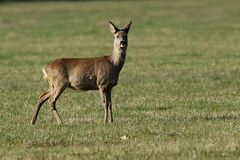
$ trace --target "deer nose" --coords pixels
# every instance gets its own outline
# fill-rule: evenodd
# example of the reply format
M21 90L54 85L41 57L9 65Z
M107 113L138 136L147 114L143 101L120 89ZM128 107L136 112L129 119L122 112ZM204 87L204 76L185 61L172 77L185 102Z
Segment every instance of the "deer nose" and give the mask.
M120 45L126 45L126 41L120 41Z

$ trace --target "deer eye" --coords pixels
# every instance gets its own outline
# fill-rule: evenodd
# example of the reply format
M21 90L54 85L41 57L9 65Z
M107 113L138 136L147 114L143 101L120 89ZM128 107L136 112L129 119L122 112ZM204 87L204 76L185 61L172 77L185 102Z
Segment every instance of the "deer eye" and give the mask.
M116 37L117 38L119 38L118 34Z

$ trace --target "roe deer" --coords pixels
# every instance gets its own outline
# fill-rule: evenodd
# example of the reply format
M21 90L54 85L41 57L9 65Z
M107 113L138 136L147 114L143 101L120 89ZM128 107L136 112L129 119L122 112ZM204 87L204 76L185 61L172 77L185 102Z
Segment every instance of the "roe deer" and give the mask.
M124 64L125 60L128 43L128 33L132 22L130 21L123 29L119 29L109 20L109 28L111 32L114 36L114 46L112 55L90 58L63 58L57 59L43 67L44 78L48 81L49 85L49 90L41 95L38 100L34 114L31 123L35 124L39 111L44 102L48 100L51 107L53 116L57 120L58 124L62 124L62 120L60 117L56 108L56 103L59 97L63 91L67 88L77 89L85 91L90 90L99 90L102 99L102 103L104 107L105 111L104 122L106 123L108 122L108 118L110 115L110 122L113 122L112 108L111 97L111 89L116 85L117 85L119 74Z

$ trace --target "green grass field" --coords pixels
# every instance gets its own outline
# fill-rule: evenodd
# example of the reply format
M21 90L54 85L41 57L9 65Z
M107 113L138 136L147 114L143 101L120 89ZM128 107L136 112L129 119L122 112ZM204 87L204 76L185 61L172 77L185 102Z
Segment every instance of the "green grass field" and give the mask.
M240 23L239 1L215 0L194 1L190 0L164 1L123 1L64 2L4 3L0 4L0 134L0 159L166 159L239 159L240 155ZM90 57L111 54L112 50L113 38L106 25L110 19L118 26L124 26L129 20L134 21L129 36L129 45L126 62L120 75L119 83L113 90L113 102L114 124L103 124L104 111L98 91L82 92L66 90L57 103L58 110L64 121L64 125L58 125L52 116L50 108L47 103L42 107L35 127L29 124L39 95L48 88L48 83L44 82L41 70L44 65L56 58L65 57ZM120 138L127 135L126 141Z

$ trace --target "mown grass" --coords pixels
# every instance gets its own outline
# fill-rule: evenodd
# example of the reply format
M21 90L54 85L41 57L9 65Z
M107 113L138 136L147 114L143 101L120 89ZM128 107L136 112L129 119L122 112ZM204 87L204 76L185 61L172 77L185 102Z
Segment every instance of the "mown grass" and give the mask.
M239 108L240 60L240 41L239 2L235 0L230 2L222 0L204 1L132 1L116 2L112 1L76 2L62 2L4 3L0 5L0 117L0 159L232 159L238 159L240 155L240 112ZM31 116L39 94L47 89L47 84L43 81L41 69L44 64L58 57L89 57L110 54L112 50L112 37L107 27L108 20L112 20L119 26L126 24L132 18L133 23L129 36L129 45L126 63L121 73L118 86L113 91L114 124L103 125L103 113L98 92L78 92L69 90L65 91L58 102L58 109L64 121L64 125L58 126L52 117L49 105L43 106L35 126L30 125ZM119 138L126 135L129 139L123 140Z

